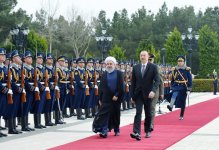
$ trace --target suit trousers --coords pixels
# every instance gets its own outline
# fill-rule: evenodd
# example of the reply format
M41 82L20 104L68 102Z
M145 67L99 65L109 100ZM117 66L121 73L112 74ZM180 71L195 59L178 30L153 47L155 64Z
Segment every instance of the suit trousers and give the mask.
M151 121L152 117L151 112L151 107L152 99L148 98L144 98L143 95L144 94L140 94L138 98L137 98L135 102L136 106L136 114L134 120L133 132L136 133L141 134L141 126L142 110L144 106L145 117L144 124L144 130L145 132L149 132L150 130Z

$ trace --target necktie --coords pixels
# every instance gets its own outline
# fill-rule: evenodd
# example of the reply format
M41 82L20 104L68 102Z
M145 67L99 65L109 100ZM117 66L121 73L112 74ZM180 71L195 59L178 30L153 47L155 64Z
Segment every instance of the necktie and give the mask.
M142 78L144 75L145 69L145 65L142 65L142 69L141 74L142 72Z

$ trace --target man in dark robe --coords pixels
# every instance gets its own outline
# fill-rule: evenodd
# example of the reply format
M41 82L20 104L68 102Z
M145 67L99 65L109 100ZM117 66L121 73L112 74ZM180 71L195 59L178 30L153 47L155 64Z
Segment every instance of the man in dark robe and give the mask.
M118 136L120 132L119 128L120 124L120 110L122 97L124 93L123 80L123 76L121 72L117 70L115 70L116 63L116 59L113 57L107 57L105 61L106 65L106 73L105 71L102 77L101 82L99 89L100 97L100 106L101 104L99 111L94 119L93 126L93 130L95 133L99 132L100 137L106 138L108 134L108 131L112 131L110 130L114 128L115 136Z

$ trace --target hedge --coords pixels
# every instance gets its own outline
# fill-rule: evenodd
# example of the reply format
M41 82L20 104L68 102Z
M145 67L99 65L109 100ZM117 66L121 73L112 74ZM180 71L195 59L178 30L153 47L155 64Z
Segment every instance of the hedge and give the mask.
M213 79L193 79L192 93L193 92L213 92Z

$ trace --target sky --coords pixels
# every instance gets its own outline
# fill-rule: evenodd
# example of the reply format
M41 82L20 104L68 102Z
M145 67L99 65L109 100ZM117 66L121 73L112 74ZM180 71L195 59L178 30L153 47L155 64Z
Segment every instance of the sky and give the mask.
M53 9L57 1L58 5L58 9L56 15L56 17L60 15L67 17L69 16L69 11L73 8L82 16L86 19L88 19L92 17L93 16L97 17L101 9L106 11L107 18L108 18L112 19L114 12L122 10L124 8L126 8L129 14L130 15L136 11L143 6L147 9L145 10L151 10L152 13L157 13L165 1L169 10L172 10L174 6L181 7L188 6L192 5L197 13L200 10L204 11L207 7L212 7L219 6L219 4L218 0L211 0L205 1L207 0L17 0L18 3L15 9L21 8L27 11L27 14L33 14L33 17L36 11L43 7L47 9L48 9L48 2L50 1Z

